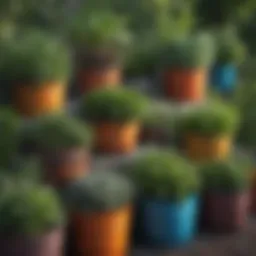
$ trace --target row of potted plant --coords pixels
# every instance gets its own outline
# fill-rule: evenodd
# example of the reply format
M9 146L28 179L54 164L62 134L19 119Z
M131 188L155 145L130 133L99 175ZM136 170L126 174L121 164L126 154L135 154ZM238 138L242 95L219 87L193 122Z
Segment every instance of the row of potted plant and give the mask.
M61 198L68 216L70 228L76 251L79 255L113 255L117 254L124 255L128 252L130 244L129 235L132 231L138 232L143 242L157 247L172 248L183 245L193 240L201 224L208 230L222 232L231 232L238 231L246 225L249 212L249 172L233 162L226 162L220 161L207 164L198 170L185 159L173 152L159 150L136 159L125 173L108 172L104 171L94 172L87 177L69 185L60 191ZM50 188L37 184L32 184L24 179L11 180L6 177L1 180L1 220L0 227L2 236L0 249L7 255L17 256L21 251L24 255L33 256L47 253L52 256L62 255L64 239L63 233L65 225L64 211L54 193ZM132 221L132 213L135 209L134 221Z

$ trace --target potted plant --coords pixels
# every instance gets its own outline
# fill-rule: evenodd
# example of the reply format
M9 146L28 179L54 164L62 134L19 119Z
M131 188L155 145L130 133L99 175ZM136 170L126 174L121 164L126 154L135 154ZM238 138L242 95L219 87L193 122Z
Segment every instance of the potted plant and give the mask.
M74 239L75 239L74 243L77 249L77 254L83 256L88 255L103 256L116 255L125 256L129 248L129 238L131 222L132 204L132 199L134 192L133 186L129 181L129 180L113 172L99 171L91 174L84 180L79 181L61 191L61 195L67 206L70 216L71 223L70 224Z
M22 144L28 149L27 153L34 152L38 153L43 165L43 170L46 181L56 186L63 185L68 182L78 179L84 176L88 171L90 164L90 158L89 154L91 141L91 130L81 122L71 117L59 115L61 116L50 116L38 118L23 130L23 140Z
M231 35L227 35L220 38L217 43L217 52L216 61L211 73L211 83L217 90L221 92L228 93L233 92L238 81L238 65L243 61L245 54L245 46L242 41L238 38Z
M0 224L0 255L19 256L19 255L34 256L39 256L44 255L55 256L59 256L62 254L63 240L64 216L58 200L54 192L49 188L23 181L5 180L4 187L1 185L0 213L1 217Z
M126 27L126 23L123 17L118 16L114 13L104 11L92 12L85 12L83 11L74 21L71 26L71 39L76 50L77 74L77 82L80 89L83 92L91 91L93 89L105 87L113 87L120 85L122 81L122 52L130 39L129 33Z
M239 118L238 111L234 108L228 105L218 104L211 104L208 106L202 107L195 110L191 110L187 115L185 115L182 121L181 127L184 140L184 151L186 155L190 158L195 161L205 161L219 159L223 159L227 158L230 153L232 149L232 142L238 128L239 122Z
M156 151L136 159L127 175L134 181L137 186L139 197L140 218L139 222L146 239L142 239L146 244L162 247L167 247L171 248L183 245L193 239L197 228L198 202L198 198L199 180L193 166L183 158L172 152L164 151Z
M66 85L69 72L69 55L66 48L57 38L53 38L42 33L33 31L19 37L11 42L4 57L5 58L4 63L1 68L1 78L12 91L12 103L14 107L18 112L27 117L31 117L54 112L60 111L64 108L66 91Z
M204 198L202 212L202 218L204 227L213 231L220 232L230 232L237 231L246 226L249 213L249 196L250 186L248 170L241 168L241 165L238 165L237 162L214 161L202 167L201 173L204 191Z
M135 150L138 142L140 127L140 123L147 103L144 97L136 92L131 90L121 88L113 89L106 88L92 92L84 98L80 107L81 116L90 122L93 128L95 139L95 145L97 150L108 153L130 153Z
M203 38L205 37L197 37L193 38L189 38L185 40L174 41L166 46L163 50L161 59L163 68L163 84L166 95L170 98L176 101L187 101L196 102L204 100L206 91L208 68L212 55L212 50L208 41Z

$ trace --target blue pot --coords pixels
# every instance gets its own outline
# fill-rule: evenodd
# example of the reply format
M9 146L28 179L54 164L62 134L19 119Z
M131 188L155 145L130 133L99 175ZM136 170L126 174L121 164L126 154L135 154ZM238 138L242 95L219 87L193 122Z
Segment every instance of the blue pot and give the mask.
M197 225L199 205L198 204L198 196L192 196L180 202L174 203L175 202L152 200L144 200L143 205L143 230L147 240L147 244L159 247L166 248L174 248L179 247L191 241L194 237L197 232Z
M211 76L211 82L212 86L216 88L218 91L223 92L231 92L234 90L237 83L237 68L235 65L229 64L225 64L227 65L217 65L213 68Z

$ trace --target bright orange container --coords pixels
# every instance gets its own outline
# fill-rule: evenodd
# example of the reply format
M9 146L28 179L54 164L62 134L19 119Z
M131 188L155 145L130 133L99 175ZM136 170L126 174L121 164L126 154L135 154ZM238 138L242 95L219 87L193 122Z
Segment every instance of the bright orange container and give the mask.
M140 125L135 122L133 123L122 124L110 123L105 123L97 125L94 128L95 144L98 151L109 153L129 153L135 150L138 143L140 130Z
M231 151L232 145L232 141L231 137L227 136L211 137L207 137L196 135L191 135L186 137L185 144L185 152L187 156L191 159L195 161L201 161L218 160L222 160L226 159L229 155Z
M164 74L164 86L167 97L177 101L184 101L195 102L204 100L206 93L207 77L207 73L206 69L169 69Z
M71 218L73 230L75 237L75 241L77 252L79 256L126 256L129 248L131 224L131 215L132 211L130 206L125 206L123 208L109 212L93 213L79 213L73 214Z
M17 86L15 89L14 102L14 106L19 113L25 116L30 117L38 116L44 114L48 114L54 112L61 111L65 105L66 93L66 86L61 83L57 82L50 82L38 86L32 85Z
M121 84L122 80L122 74L121 69L116 67L112 68L113 67L108 67L106 68L99 69L95 68L91 68L82 70L78 73L78 85L82 93L87 92L89 92L95 89L103 88L108 87L115 87Z

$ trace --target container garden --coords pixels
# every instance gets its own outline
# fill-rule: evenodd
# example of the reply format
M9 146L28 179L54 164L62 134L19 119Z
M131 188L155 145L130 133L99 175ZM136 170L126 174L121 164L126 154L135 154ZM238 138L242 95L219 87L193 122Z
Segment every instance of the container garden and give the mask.
M22 181L11 181L4 189L1 185L1 195L0 212L1 216L0 227L0 255L17 256L21 255L32 256L40 256L44 255L55 256L59 256L63 255L62 246L63 248L63 232L64 216L56 196L52 190L48 188Z
M76 57L77 67L76 82L79 88L80 92L85 93L98 88L107 87L116 87L120 85L122 81L122 55L123 47L125 47L130 37L123 18L111 13L98 11L93 13L85 14L82 12L73 23L71 27L71 39L76 50Z
M29 148L28 154L35 153L39 156L43 166L43 178L49 183L55 186L61 186L78 179L82 178L90 170L90 154L91 132L89 128L82 122L70 117L64 116L51 116L47 117L42 117L37 119L28 127L24 129L24 138L22 144L28 148Z
M182 122L182 131L184 142L184 152L190 159L194 161L201 162L218 159L226 159L229 155L232 149L233 143L233 139L239 124L238 120L239 120L237 111L231 107L220 104L215 104L203 107L196 110L190 111L184 118Z
M209 53L211 48L205 47L205 44L202 44L200 40L193 38L185 41L180 41L169 44L163 52L162 62L163 70L162 78L163 82L163 85L166 97L167 97L175 101L184 102L199 102L204 100L206 96L207 85L208 79L208 68L210 56Z
M132 199L134 191L132 184L128 180L113 172L99 171L91 174L86 179L73 184L62 192L62 197L66 203L70 216L70 223L73 233L75 248L77 255L86 256L84 255L103 256L123 256L127 255L129 248L129 239L132 214Z
M245 52L245 48L243 44L236 38L231 37L222 39L218 42L217 51L217 55L215 64L212 69L211 76L211 84L217 91L225 93L232 93L236 87L238 80L238 66L244 56Z
M62 111L65 103L66 89L66 85L69 72L69 55L67 50L64 45L56 39L43 34L34 32L32 33L28 33L10 42L7 53L3 56L5 57L4 64L1 69L1 77L10 88L12 88L12 94L11 98L12 104L16 111L26 117L31 117Z
M142 116L144 115L144 111L147 103L143 96L131 90L118 88L114 90L107 88L92 92L84 98L80 107L80 115L91 124L93 129L95 142L95 147L97 151L105 153L130 153L134 151L138 143L139 136Z
M138 199L139 211L137 217L141 219L134 220L137 226L141 228L140 233L145 237L140 239L147 245L162 248L173 248L182 246L193 239L197 230L197 222L199 197L198 196L199 181L195 171L192 165L182 158L173 153L160 151L151 153L136 160L128 173L137 186L139 193L139 201ZM134 230L138 234L139 230Z
M217 232L236 232L246 227L249 214L250 198L250 187L248 171L243 169L238 165L236 163L215 161L217 162L210 163L203 167L201 171L204 191L204 196L202 211L202 221L204 228L210 231Z

